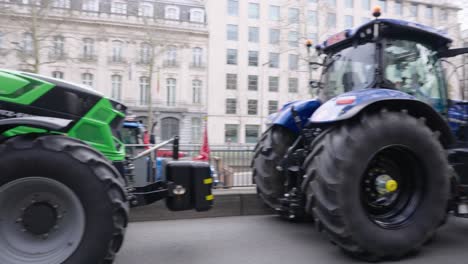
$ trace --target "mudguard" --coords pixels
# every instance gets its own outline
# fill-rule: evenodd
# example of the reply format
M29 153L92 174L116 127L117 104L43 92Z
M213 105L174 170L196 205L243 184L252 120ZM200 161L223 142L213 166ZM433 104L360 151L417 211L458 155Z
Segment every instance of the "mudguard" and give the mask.
M290 102L286 104L280 109L278 113L273 114L268 117L270 125L279 125L285 127L295 133L299 133L299 129L295 123L293 115L291 111L293 107L301 121L301 126L303 127L307 124L308 120L315 110L316 110L320 107L321 103L319 100L313 99L308 100L301 100Z
M441 133L440 141L445 146L450 145L454 140L450 127L437 110L441 111L444 107L441 100L435 100L431 102L431 106L409 94L400 91L387 89L373 88L348 92L331 99L318 108L312 115L309 120L309 124L316 124L331 123L351 119L363 111L371 111L383 108L396 111L405 109L417 117L423 117L427 120L426 124L433 130Z
M0 134L6 131L19 126L24 126L34 128L42 129L52 131L60 132L66 128L71 124L72 120L57 118L32 116L30 117L9 118L0 120Z

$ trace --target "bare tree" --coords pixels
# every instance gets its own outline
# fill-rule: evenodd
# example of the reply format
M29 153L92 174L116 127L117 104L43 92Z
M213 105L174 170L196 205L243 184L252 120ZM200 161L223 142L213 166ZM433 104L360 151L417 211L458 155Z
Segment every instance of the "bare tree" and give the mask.
M57 36L53 41L51 37L56 35L60 27L65 21L66 15L62 13L58 13L54 8L55 1L51 0L30 0L19 3L4 3L0 11L0 15L10 21L15 26L14 30L5 34L18 34L18 28L21 33L22 40L11 42L14 46L13 50L17 52L19 58L25 67L32 72L39 73L42 65L54 63L65 58L64 50L65 44L65 38L62 36Z

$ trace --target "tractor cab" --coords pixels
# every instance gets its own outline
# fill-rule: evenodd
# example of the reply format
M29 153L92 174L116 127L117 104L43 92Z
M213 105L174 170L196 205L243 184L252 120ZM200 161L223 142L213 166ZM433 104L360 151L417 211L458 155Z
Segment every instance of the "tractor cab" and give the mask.
M452 40L437 30L417 23L393 19L376 19L359 27L341 32L330 37L324 42L316 47L317 53L326 56L322 64L323 68L320 83L311 83L312 86L321 86L320 95L325 100L350 91L372 88L391 89L401 91L429 104L440 112L446 112L447 90L442 68L439 59L448 48Z

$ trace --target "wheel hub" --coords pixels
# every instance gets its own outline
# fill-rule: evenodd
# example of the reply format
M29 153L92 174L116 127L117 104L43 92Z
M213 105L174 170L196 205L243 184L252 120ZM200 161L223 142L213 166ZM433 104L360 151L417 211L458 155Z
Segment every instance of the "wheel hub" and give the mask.
M383 175L378 175L375 180L375 186L376 190L379 194L383 195L397 191L398 187L398 183L391 176L387 174L381 174Z
M42 202L35 202L26 208L23 214L22 219L22 223L25 230L35 235L43 235L49 233L53 227L57 225L58 218L57 217L58 215L57 210L49 203L44 201Z

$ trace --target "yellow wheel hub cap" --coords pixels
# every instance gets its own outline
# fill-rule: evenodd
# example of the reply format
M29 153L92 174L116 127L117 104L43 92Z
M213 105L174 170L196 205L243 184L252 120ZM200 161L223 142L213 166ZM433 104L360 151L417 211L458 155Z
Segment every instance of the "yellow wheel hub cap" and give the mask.
M389 180L385 183L385 187L388 192L393 192L397 190L398 188L398 183L394 180Z

